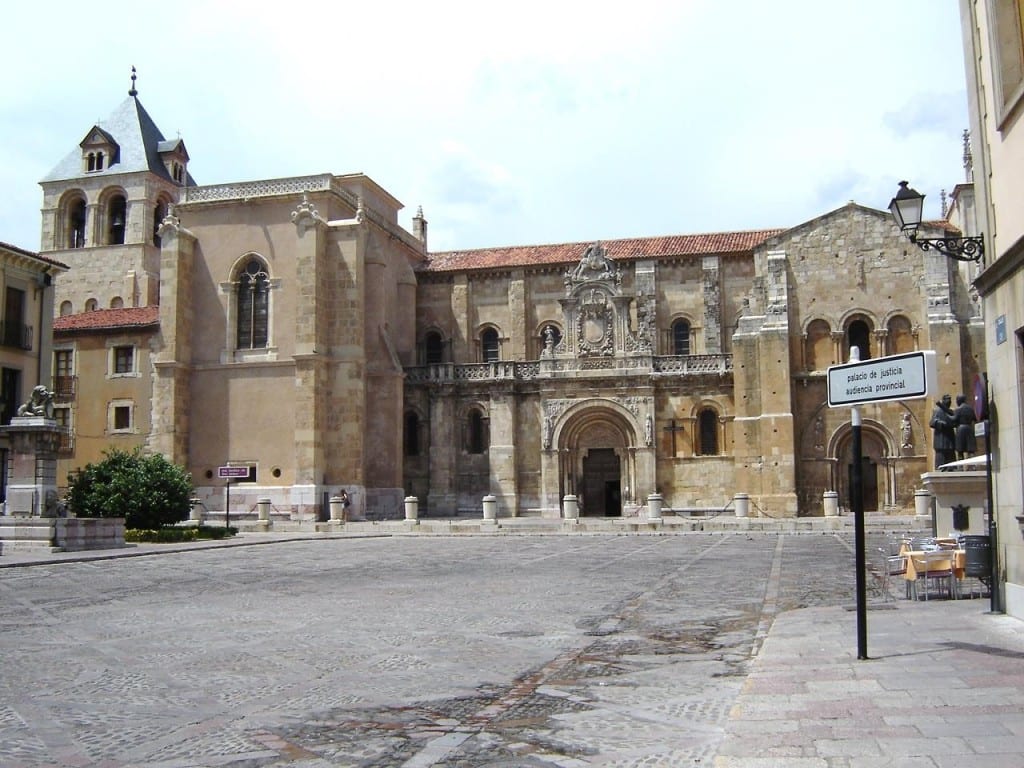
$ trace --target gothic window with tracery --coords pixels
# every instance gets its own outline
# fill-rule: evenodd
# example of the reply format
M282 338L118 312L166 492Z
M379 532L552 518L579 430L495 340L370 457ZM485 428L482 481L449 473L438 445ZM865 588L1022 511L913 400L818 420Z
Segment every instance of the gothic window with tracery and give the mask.
M267 347L269 336L269 277L262 262L256 258L249 258L239 276L237 284L237 331L236 348L241 349L261 349Z

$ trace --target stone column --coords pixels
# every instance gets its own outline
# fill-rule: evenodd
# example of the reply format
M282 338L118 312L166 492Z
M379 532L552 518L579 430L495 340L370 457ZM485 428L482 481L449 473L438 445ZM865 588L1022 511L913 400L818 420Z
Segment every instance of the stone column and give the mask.
M19 416L12 418L10 425L0 428L10 439L10 467L7 489L7 515L26 517L55 517L57 513L56 455L61 430L54 419L34 416Z

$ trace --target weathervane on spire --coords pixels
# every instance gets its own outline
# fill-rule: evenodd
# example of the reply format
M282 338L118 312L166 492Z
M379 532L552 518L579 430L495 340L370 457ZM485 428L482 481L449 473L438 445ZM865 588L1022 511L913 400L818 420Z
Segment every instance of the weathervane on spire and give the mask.
M133 97L137 96L137 90L135 87L136 79L137 79L135 66L134 65L130 68L132 73L131 76L132 86L128 93L129 95Z

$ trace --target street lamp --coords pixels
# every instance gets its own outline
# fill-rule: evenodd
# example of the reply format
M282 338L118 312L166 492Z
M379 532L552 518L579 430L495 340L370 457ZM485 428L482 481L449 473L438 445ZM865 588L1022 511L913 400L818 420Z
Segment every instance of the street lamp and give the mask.
M907 181L901 181L896 195L890 202L889 209L901 231L907 236L910 241L926 252L933 249L952 259L969 262L981 262L984 255L984 244L982 236L971 237L919 238L917 232L922 220L924 196L909 186Z

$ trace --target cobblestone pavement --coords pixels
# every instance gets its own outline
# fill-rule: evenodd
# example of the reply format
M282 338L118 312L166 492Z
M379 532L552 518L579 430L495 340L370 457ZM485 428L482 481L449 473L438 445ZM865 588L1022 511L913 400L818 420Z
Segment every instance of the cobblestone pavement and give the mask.
M53 766L119 766L264 768L336 766L438 768L710 765L751 660L777 612L803 606L851 604L855 596L850 534L695 534L675 536L531 536L323 540L0 570L0 762L5 768Z

